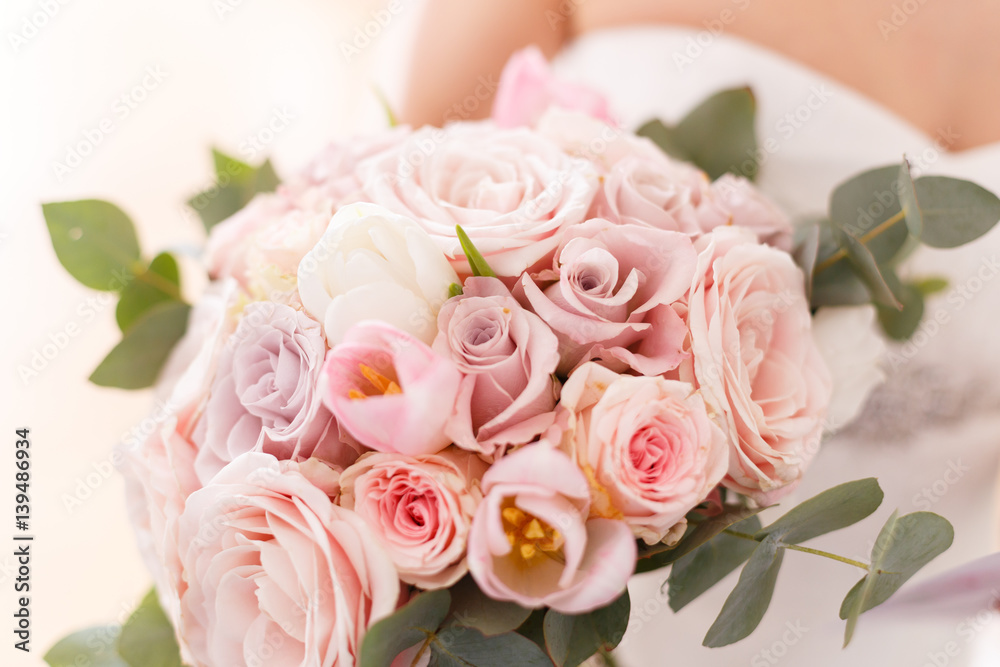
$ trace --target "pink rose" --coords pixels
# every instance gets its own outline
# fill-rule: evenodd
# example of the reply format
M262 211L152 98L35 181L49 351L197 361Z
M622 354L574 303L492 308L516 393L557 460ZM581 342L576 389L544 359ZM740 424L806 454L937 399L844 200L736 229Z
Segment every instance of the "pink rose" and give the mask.
M341 469L351 464L359 454L357 444L346 444L332 415L323 404L317 387L326 351L326 342L320 324L305 314L286 305L267 301L250 303L244 310L241 321L219 356L218 369L204 413L194 434L199 449L196 465L200 479L206 483L228 462L247 451L263 451L281 459L302 460L315 456Z
M372 452L364 455L342 474L340 505L357 513L376 535L394 563L402 581L426 589L448 588L467 573L466 547L471 520L482 497L479 482L487 466L473 454L447 448L438 454L413 457L397 454Z
M659 542L671 535L671 528L684 521L685 515L707 497L727 473L729 450L725 434L709 417L704 401L690 384L661 378L619 375L597 364L588 363L579 367L569 378L562 391L559 409L568 423L563 433L563 446L584 470L592 486L592 514L624 520L648 545Z
M634 567L637 550L631 530L625 522L601 518L590 519L590 489L586 478L567 456L545 441L526 446L494 463L483 478L484 498L473 520L468 549L469 569L481 590L492 599L512 601L526 608L549 607L566 614L581 614L607 605L623 592Z
M596 118L613 123L607 100L599 93L585 86L562 81L553 76L544 55L536 46L530 46L512 54L501 75L492 110L492 118L499 127L532 126L549 106L554 106L584 112Z
M681 233L634 225L618 225L605 220L594 219L567 231L554 259L553 270L523 276L520 283L526 303L559 335L562 355L560 373L567 373L579 363L598 358L617 370L631 368L645 375L657 375L675 368L683 357L684 324L669 305L684 296L694 274L696 254L690 240Z
M687 163L673 160L660 152L652 155L632 154L616 162L605 177L602 190L595 202L593 215L624 224L638 224L666 230L682 232L694 239L709 228L729 222L729 215L713 200L707 175Z
M445 427L453 411L462 375L451 361L439 355L417 338L378 321L368 321L357 324L346 332L343 340L327 356L320 385L323 400L344 428L363 445L379 451L400 453L412 456L437 453L450 443Z
M479 453L489 460L503 453L507 446L524 444L532 440L552 424L558 386L552 375L559 362L558 339L538 316L522 308L499 279L491 278L470 278L465 281L464 294L447 301L439 313L439 332L433 347L439 354L451 358L464 375L458 397L455 414L449 422L447 432L459 447Z
M232 665L354 665L364 632L375 622L394 612L400 592L396 570L363 520L355 514L333 504L328 496L299 472L297 464L260 453L247 453L234 460L207 486L191 494L179 522L179 539L187 589L182 595L178 634L187 640L193 667Z
M817 451L823 431L823 421L831 396L831 377L811 333L811 319L802 273L787 253L758 243L747 229L723 227L702 238L697 277L691 289L686 317L690 331L690 357L679 367L679 377L698 386L706 402L713 408L729 438L731 448L726 487L757 498L772 500L790 489Z
M747 228L754 232L760 242L790 252L792 248L792 223L784 213L758 189L745 178L729 174L725 174L711 184L711 194L722 209L728 213L729 221L717 224L726 224ZM718 225L710 223L710 219L702 217L702 230L707 232Z
M486 122L453 123L442 129L427 127L413 133L406 142L364 162L360 168L368 200L417 221L435 241L460 275L472 273L457 237L456 226L460 224L499 276L513 277L551 255L565 229L583 221L597 188L597 172L589 162L571 159L554 144L526 128L500 129Z

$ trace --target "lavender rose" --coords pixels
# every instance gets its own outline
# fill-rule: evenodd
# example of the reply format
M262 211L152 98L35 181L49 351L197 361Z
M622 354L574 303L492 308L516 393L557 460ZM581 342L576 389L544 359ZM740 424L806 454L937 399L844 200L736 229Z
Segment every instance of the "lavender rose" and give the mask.
M221 352L217 373L205 411L193 436L199 448L196 464L199 478L206 483L227 463L246 451L263 451L282 459L301 460L315 456L341 468L350 465L359 453L357 447L346 444L332 415L322 403L317 387L326 351L326 343L319 323L289 306L271 302L254 302L246 307L237 329Z
M538 316L522 308L499 279L492 278L468 278L465 283L463 295L451 299L443 306L439 315L439 332L433 346L437 352L452 359L464 375L454 413L445 430L460 448L478 452L489 461L501 454L507 446L524 444L532 440L552 424L558 385L552 376L559 362L558 339Z
M694 274L696 254L691 242L685 234L635 225L619 225L602 219L593 219L567 231L554 259L554 268L532 276L525 273L520 282L525 302L559 335L562 360L559 371L566 374L581 362L598 358L617 371L631 368L645 375L658 375L677 367L683 357L682 345L686 332L684 324L670 305L684 295Z

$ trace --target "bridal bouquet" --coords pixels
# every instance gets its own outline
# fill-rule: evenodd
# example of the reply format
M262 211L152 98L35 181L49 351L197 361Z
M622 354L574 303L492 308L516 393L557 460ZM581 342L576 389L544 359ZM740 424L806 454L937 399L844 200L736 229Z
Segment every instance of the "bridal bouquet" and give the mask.
M974 184L938 177L911 178L907 163L868 172L837 188L828 218L796 228L753 184L752 98L747 90L722 92L672 128L656 120L636 134L616 126L598 95L551 79L536 53L527 52L507 66L491 122L456 121L443 128L400 128L332 145L280 186L269 163L256 168L216 152L217 186L190 201L210 230L204 257L210 281L192 306L183 301L177 259L168 252L144 261L129 217L108 202L47 203L44 211L57 256L87 286L121 293L116 315L124 337L93 374L95 384L128 388L156 385L155 429L119 447L132 522L156 588L112 641L93 642L94 631L77 632L45 656L52 667L103 657L127 665L575 665L615 647L629 626L629 576L669 565L670 605L676 610L741 566L743 572L704 643L726 645L750 634L766 610L785 551L872 514L883 498L872 478L834 487L764 524L757 514L794 489L826 434L849 420L878 376L875 316L897 338L913 332L931 281L905 282L894 273L901 257L920 242L944 248L974 239L1000 218L1000 201ZM840 607L849 638L859 614L879 604L952 542L951 526L935 514L920 512L888 519L866 564L807 549L858 566L862 576ZM883 203L866 227L854 213Z

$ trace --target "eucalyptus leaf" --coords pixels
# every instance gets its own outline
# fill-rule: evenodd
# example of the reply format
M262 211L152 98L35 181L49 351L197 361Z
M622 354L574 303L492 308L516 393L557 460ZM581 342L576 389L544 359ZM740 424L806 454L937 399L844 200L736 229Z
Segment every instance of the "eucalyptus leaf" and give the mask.
M813 280L813 275L819 252L821 231L819 222L812 222L796 229L797 238L792 254L795 263L803 270L807 299L812 300Z
M932 276L915 281L911 284L925 297L944 291L948 288L950 282L945 278L936 276Z
M512 665L527 667L552 667L553 663L534 642L520 634L510 632L489 637L472 628L456 626L443 629L433 638L430 644L431 656L430 667L508 667Z
M173 627L160 606L155 590L149 592L124 625L118 643L118 652L131 667L181 667L182 663Z
M700 547L676 560L672 565L668 581L668 602L671 609L676 612L701 595L732 572L747 560L758 546L757 542L752 539L736 537L726 533L721 533ZM731 526L731 530L750 536L754 535L761 527L759 518L755 516L751 517Z
M628 625L630 610L630 599L627 591L608 606L580 615L567 615L550 609L544 619L544 634L549 656L558 667L576 667L600 650L611 651L619 644L624 635Z
M408 648L428 641L433 636L447 615L450 604L450 593L445 589L420 593L390 616L377 622L368 629L361 643L358 660L358 667L389 667L396 656Z
M901 309L902 305L898 301L885 279L875 257L864 244L850 233L842 231L838 234L838 239L850 260L855 271L868 288L875 302L881 305Z
M888 282L902 307L901 309L890 308L880 305L876 306L880 324L887 335L896 340L908 340L916 331L923 317L925 306L924 294L917 286L911 283L902 283L894 275L886 274Z
M467 575L450 589L451 597L451 606L445 625L458 625L477 629L487 636L496 635L515 630L523 624L531 614L531 610L522 607L514 603L495 600L482 593L471 576Z
M880 505L883 499L883 493L876 479L868 478L860 480L844 483L829 489L799 504L774 522L756 533L755 538L760 539L768 535L775 535L781 544L797 544L854 524L872 514Z
M954 531L950 523L939 515L928 512L916 512L899 517L895 511L883 527L872 549L870 571L849 592L841 605L840 617L847 620L844 645L848 645L853 635L859 615L883 603L920 569L951 546L954 536Z
M830 197L829 214L833 226L862 243L878 265L890 262L905 244L910 233L903 215L899 195L899 182L900 166L893 165L866 171L851 178L836 187ZM838 242L843 246L844 242L838 238ZM887 224L894 218L894 222Z
M60 640L47 651L43 657L44 661L51 667L78 667L85 665L92 667L131 667L118 653L116 647L121 628L116 625L107 625L94 627L76 632Z
M474 276L496 277L495 273L464 230L460 225L456 225L456 232L462 248Z
M784 548L780 547L776 535L768 535L757 545L742 571L737 584L725 602L722 610L704 638L703 645L710 647L726 646L749 636L759 624L770 603L777 577L784 556Z
M122 290L116 312L116 320L121 331L125 332L144 313L159 303L172 300L181 301L178 262L168 253L161 253L154 258L146 270L136 275Z
M762 511L767 508L752 508L740 506L725 506L720 514L705 519L696 524L674 547L661 544L650 545L640 544L636 569L637 574L657 569L677 560L711 540L724 530Z
M870 291L845 258L836 262L828 268L814 275L812 285L812 291L810 303L813 308L826 306L861 305L870 303L872 299Z
M207 231L240 210L250 202L257 193L273 191L280 182L269 160L265 160L259 167L255 167L215 149L212 152L216 176L216 181L211 188L194 196L187 201L188 205L198 213Z
M915 193L922 212L923 228L921 239L927 245L938 248L953 248L975 240L993 228L1000 218L1000 199L988 190L970 181L938 176L926 176L915 180Z
M190 308L188 304L172 301L168 301L157 305L142 314L128 329L119 343L108 355L90 376L90 381L100 386L128 389L138 389L153 386L163 365L172 349L185 332Z
M130 281L133 268L140 258L140 248L133 222L119 207L98 199L43 204L42 208L55 253L60 262L73 277L88 288L106 291L119 291Z
M712 180L728 172L743 176L751 180L755 179L759 168L755 127L756 101L750 88L744 87L719 92L708 98L691 111L674 127L669 127L659 121L651 121L640 128L636 134L648 137L662 149L673 157L692 162L707 173Z

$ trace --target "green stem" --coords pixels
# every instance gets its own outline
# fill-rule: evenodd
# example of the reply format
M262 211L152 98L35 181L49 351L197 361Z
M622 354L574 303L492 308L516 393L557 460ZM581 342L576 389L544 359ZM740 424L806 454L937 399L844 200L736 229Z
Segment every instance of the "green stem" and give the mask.
M873 239L897 223L905 218L904 212L900 211L859 238L859 240L862 244L866 244ZM818 274L834 265L838 261L847 257L847 253L842 247L829 257L818 264L813 271L813 275Z
M798 545L788 544L781 544L782 547L827 558L857 567L866 571L870 569L868 564L824 551ZM759 541L752 535L736 531L729 529L722 531L734 537L755 541Z

